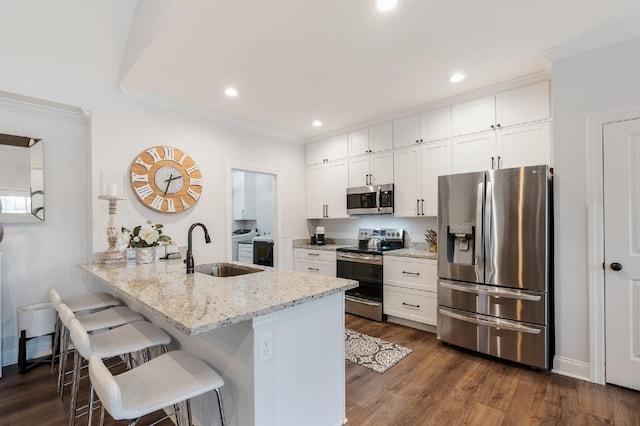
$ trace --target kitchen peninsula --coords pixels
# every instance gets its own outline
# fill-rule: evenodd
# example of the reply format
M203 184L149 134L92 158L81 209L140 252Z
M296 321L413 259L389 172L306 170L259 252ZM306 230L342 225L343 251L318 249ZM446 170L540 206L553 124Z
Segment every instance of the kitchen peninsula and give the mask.
M355 281L263 267L261 272L229 277L216 277L201 273L186 275L184 263L177 261L163 261L145 265L122 264L118 265L91 264L81 266L93 279L96 288L105 286L130 306L167 331L176 340L175 345L205 360L221 374L226 384L222 389L226 419L229 425L279 425L283 424L340 425L345 419L344 326L344 291L358 286ZM192 401L195 423L201 425L218 424L214 395L206 395Z

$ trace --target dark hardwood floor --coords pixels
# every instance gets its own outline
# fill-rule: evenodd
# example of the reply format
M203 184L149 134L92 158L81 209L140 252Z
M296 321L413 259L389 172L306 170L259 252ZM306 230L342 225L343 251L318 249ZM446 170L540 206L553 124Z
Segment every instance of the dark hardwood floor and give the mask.
M433 334L390 323L377 323L347 314L345 323L348 328L409 347L414 351L385 373L381 374L346 361L347 424L384 426L419 425L640 425L640 392L609 385L603 386L507 363L460 350L440 343ZM0 425L63 425L68 423L68 403L59 405L55 392L55 377L47 366L38 367L21 376L16 365L3 368L3 377L0 381ZM139 424L146 426L161 415L144 418ZM124 425L128 422L115 422L107 415L107 425ZM86 425L86 417L76 423ZM161 425L172 425L166 419Z
M610 385L602 386L481 356L443 344L433 334L390 323L378 323L347 314L345 327L411 348L413 352L383 374L346 361L346 378L347 417L351 425L599 425L605 424L626 425L640 425L640 392Z

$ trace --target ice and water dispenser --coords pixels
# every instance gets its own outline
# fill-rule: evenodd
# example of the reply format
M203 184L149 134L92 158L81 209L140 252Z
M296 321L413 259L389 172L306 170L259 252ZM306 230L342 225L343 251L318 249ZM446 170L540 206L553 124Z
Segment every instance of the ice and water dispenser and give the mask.
M447 226L447 259L449 263L460 264L473 265L475 257L474 231L474 227L472 223L452 223Z

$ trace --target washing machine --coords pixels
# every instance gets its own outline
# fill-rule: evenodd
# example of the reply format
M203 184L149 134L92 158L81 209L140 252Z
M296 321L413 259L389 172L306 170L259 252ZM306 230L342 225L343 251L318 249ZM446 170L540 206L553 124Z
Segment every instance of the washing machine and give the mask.
M255 229L239 229L232 232L232 261L238 261L238 248L239 248L238 244L242 242L247 242L252 243L253 238L257 236L257 233Z

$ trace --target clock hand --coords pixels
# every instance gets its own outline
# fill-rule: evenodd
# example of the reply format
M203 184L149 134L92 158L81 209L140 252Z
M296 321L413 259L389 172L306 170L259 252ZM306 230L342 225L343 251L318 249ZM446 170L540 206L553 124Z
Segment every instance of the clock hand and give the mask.
M172 180L173 175L171 173L170 178L164 181L167 182L166 188L163 195L166 196L171 182Z

